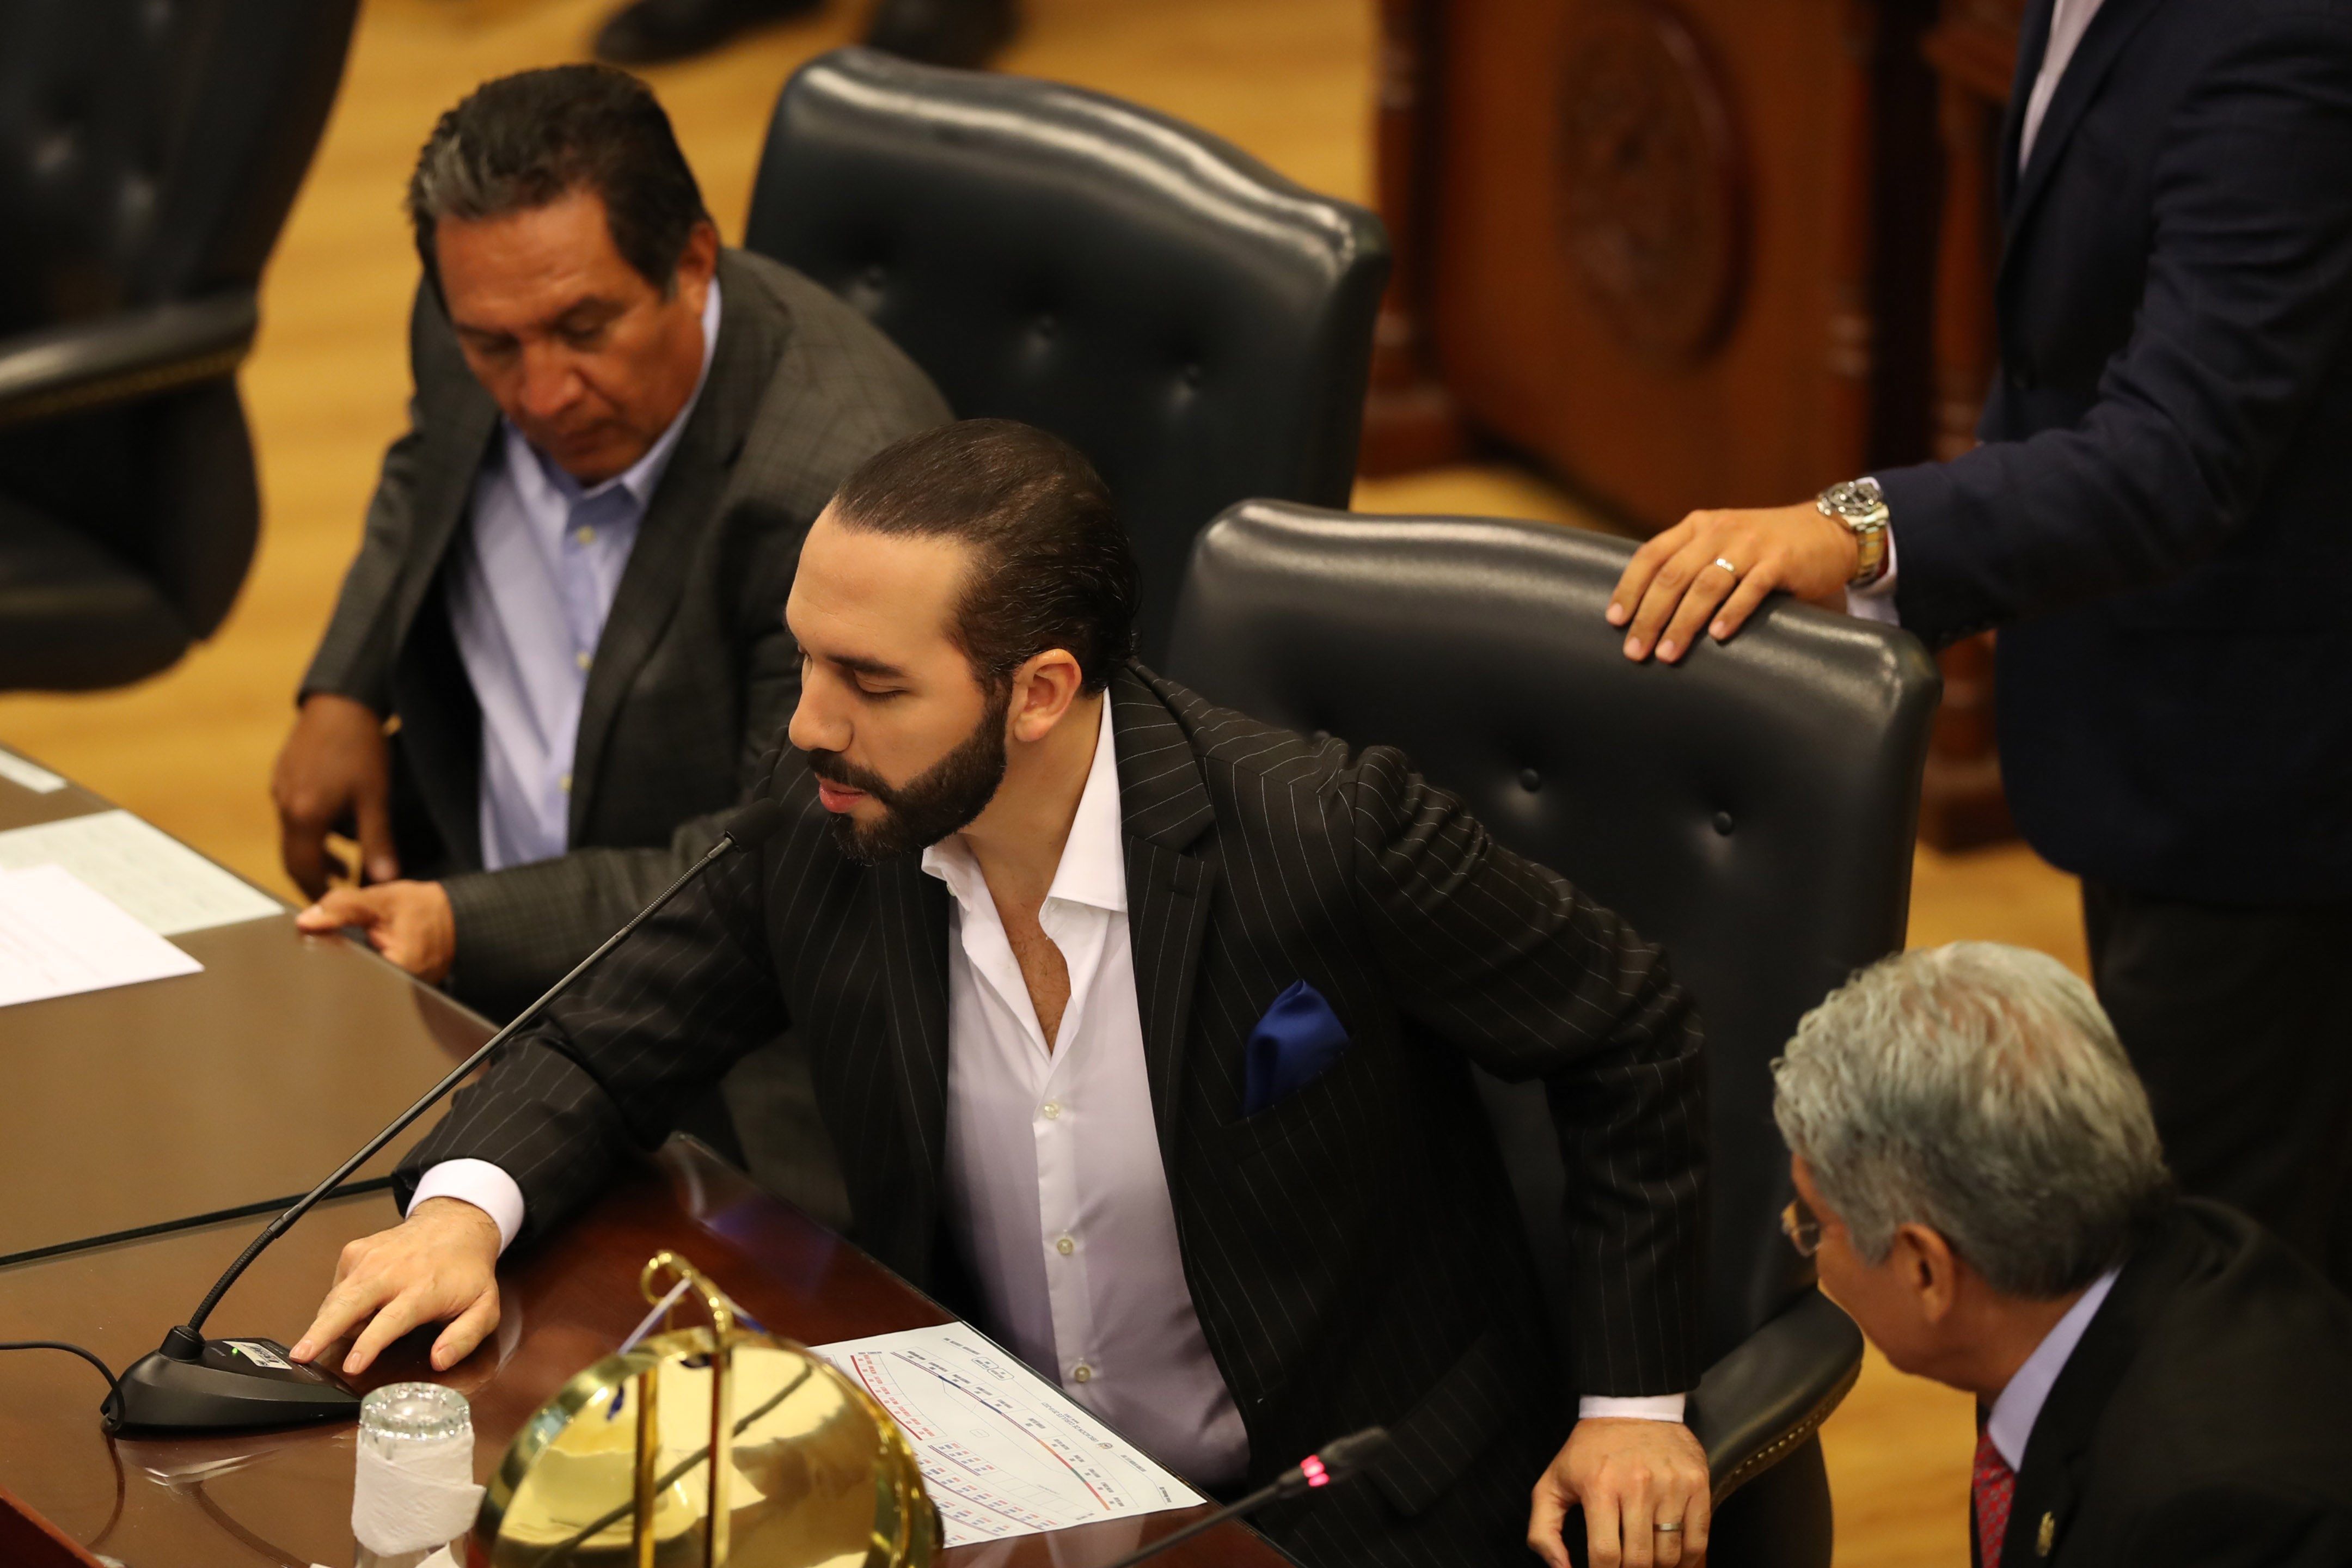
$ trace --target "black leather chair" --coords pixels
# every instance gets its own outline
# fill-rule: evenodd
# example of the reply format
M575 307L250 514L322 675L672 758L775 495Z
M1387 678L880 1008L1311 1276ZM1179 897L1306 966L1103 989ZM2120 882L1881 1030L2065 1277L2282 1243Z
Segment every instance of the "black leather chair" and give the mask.
M1631 545L1551 524L1468 519L1380 519L1253 501L1226 511L1198 542L1166 672L1213 700L1289 727L1404 748L1426 776L1460 795L1502 843L1559 870L1664 945L1705 1016L1710 1060L1713 1176L1706 1371L1690 1410L1723 1504L1713 1563L1827 1565L1831 1505L1814 1432L1858 1375L1863 1342L1778 1231L1777 1215L1790 1195L1785 1153L1771 1120L1769 1065L1803 1013L1855 969L1903 945L1920 778L1940 677L1923 647L1908 635L1778 601L1728 645L1700 647L1678 668L1627 663L1601 612ZM1480 1077L1554 1305L1565 1273L1560 1167L1540 1085L1509 1087Z
M82 689L121 684L163 669L225 618L252 557L259 517L251 451L233 375L256 331L255 285L315 146L339 79L357 0L9 0L0 5L0 689Z
M1136 541L1146 594L1139 634L1147 659L1162 652L1192 538L1222 508L1253 495L1344 507L1352 485L1375 311L1390 263L1385 230L1369 211L1303 190L1226 143L1158 114L1098 94L1042 81L924 67L851 47L814 59L782 91L755 184L746 245L801 269L863 309L930 374L960 417L1013 417L1057 432L1089 455L1113 489Z

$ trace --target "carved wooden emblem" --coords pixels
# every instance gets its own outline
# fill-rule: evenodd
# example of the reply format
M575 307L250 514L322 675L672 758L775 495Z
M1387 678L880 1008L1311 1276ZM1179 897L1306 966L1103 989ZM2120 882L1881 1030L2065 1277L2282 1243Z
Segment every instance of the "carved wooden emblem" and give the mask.
M1646 356L1675 363L1696 363L1715 349L1733 318L1746 266L1747 216L1739 174L1739 146L1726 95L1698 38L1685 21L1658 0L1586 0L1569 26L1559 112L1566 243L1571 267L1600 313L1626 343Z

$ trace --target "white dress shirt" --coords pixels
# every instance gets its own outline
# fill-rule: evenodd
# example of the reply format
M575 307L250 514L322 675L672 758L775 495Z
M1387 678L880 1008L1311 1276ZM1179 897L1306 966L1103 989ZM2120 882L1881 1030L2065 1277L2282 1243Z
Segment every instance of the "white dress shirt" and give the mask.
M702 311L702 368L688 402L645 455L624 473L586 489L537 450L509 421L477 476L470 500L470 525L454 559L446 593L454 636L481 713L478 828L484 868L492 870L556 858L568 850L570 792L580 717L594 654L647 505L699 397L714 353L720 311L719 288L714 277Z
M922 853L921 868L949 887L949 1067L946 1103L945 1206L996 1329L1014 1352L1161 1462L1203 1485L1237 1480L1249 1459L1244 1424L1204 1339L1185 1279L1150 1089L1129 938L1119 788L1108 700L1103 700L1092 767L1038 921L1068 966L1070 994L1050 1048L981 868L961 837L953 836Z
M992 1324L1021 1358L1160 1462L1202 1486L1238 1479L1249 1460L1244 1426L1206 1342L1186 1282L1150 1091L1129 936L1120 796L1108 700L1103 701L1088 777L1038 921L1068 967L1070 994L1050 1049L982 872L959 836L923 851L921 868L949 888L946 1213L982 1293ZM415 1197L456 1196L486 1210L509 1243L525 1216L521 1191L506 1173L488 1162L457 1159L430 1168ZM1682 1420L1685 1395L1582 1399L1579 1415Z
M2095 1280L2052 1329L1999 1394L1989 1417L1987 1429L1994 1446L2013 1473L2021 1469L2031 1435L2053 1384L2116 1280L2120 1268L2111 1268Z
M2055 0L2048 42L2025 108L2017 162L2021 173L2026 167L2049 105L2083 37L2104 0ZM1887 625L1900 625L1895 596L1897 566L1894 530L1891 521L1887 531L1887 561L1885 572L1870 586L1847 591L1848 613Z

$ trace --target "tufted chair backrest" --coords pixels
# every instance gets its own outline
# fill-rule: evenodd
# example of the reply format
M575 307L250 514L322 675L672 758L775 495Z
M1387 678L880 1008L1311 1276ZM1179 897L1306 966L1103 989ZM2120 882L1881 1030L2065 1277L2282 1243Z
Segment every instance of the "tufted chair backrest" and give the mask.
M255 284L310 158L334 93L357 0L6 0L0 4L0 336Z
M1192 539L1221 509L1250 495L1344 506L1352 485L1374 316L1390 262L1385 233L1369 211L1305 191L1221 141L1132 104L1051 82L921 67L859 47L823 55L792 78L778 101L754 191L746 246L799 268L865 310L931 375L960 417L1013 417L1058 433L1089 456L1110 486L1136 542L1145 591L1140 641L1148 660L1163 649Z
M1775 1224L1789 1194L1785 1153L1771 1119L1769 1065L1804 1012L1854 970L1903 945L1921 770L1940 677L1920 643L1906 634L1778 601L1727 646L1702 645L1678 668L1629 664L1601 614L1631 545L1552 524L1472 519L1382 519L1251 501L1217 519L1194 551L1166 673L1216 701L1292 728L1402 747L1428 779L1459 795L1502 844L1558 870L1660 943L1702 1009L1709 1051L1713 1169L1708 1321L1710 1359L1738 1344L1811 1281ZM1482 1082L1554 1301L1564 1266L1559 1200L1563 1178L1539 1086Z

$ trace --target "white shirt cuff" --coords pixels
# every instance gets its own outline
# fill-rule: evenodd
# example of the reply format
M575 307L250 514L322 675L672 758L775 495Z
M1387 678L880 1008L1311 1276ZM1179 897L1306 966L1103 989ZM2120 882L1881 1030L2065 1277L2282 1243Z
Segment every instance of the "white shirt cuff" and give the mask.
M501 1254L518 1234L525 1217L525 1200L518 1184L509 1173L494 1163L476 1159L457 1159L436 1163L425 1173L409 1205L409 1212L429 1198L452 1198L470 1204L488 1215L499 1229Z
M1632 1418L1679 1423L1685 1419L1686 1394L1625 1397L1583 1396L1579 1399L1579 1420L1592 1418Z
M1900 623L1895 595L1897 577L1898 563L1895 531L1890 523L1886 531L1886 567L1879 578L1866 587L1846 589L1846 606L1848 615L1885 625L1899 626Z

